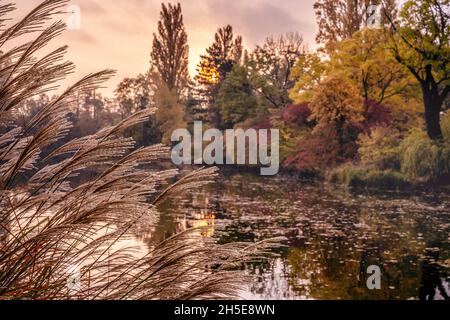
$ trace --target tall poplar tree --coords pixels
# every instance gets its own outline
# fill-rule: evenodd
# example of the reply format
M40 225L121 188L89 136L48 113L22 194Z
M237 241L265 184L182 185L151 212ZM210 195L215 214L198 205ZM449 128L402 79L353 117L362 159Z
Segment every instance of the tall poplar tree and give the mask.
M189 85L190 79L188 69L188 58L189 52L188 39L183 20L182 9L180 3L176 5L169 4L167 5L163 3L158 26L158 33L153 35L153 45L151 55L151 72L159 76L171 91L175 91L179 96Z

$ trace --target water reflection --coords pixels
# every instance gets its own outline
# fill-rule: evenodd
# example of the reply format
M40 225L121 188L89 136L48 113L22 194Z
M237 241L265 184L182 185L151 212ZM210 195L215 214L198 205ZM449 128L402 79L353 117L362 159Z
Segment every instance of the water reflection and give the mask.
M172 198L173 200L164 202L160 207L161 216L159 224L152 230L150 230L146 233L140 233L140 238L145 239L148 244L153 245L161 242L171 237L176 234L183 232L189 229L197 229L191 234L198 236L199 240L204 237L213 237L215 232L216 214L214 208L210 207L208 196L201 194L192 194L188 195L183 195L179 197Z
M433 300L437 298L441 298L446 300L450 300L448 292L449 286L449 282L445 275L446 271L439 263L440 251L439 247L432 248L427 248L425 253L425 257L421 265L422 272L422 276L420 288L419 293L419 300Z
M318 184L302 184L292 179L280 178L268 178L236 175L224 178L216 184L190 195L182 195L161 206L162 215L158 226L149 235L147 241L151 243L160 241L178 232L194 227L203 227L198 235L200 242L202 237L212 237L221 243L236 241L256 241L267 238L282 236L289 238L289 247L280 252L281 257L265 263L248 265L245 272L259 276L258 281L249 285L243 285L243 297L252 299L447 299L450 292L448 278L448 263L450 256L450 214L448 209L450 201L449 194L403 194L397 193L373 195L354 194ZM382 271L382 289L370 291L366 288L367 268L371 265L378 265Z

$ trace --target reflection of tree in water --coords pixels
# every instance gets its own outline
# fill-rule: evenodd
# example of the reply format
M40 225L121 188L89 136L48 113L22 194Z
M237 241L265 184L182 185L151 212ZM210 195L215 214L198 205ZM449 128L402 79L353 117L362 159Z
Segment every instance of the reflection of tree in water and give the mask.
M443 276L446 271L439 265L440 249L437 247L433 248L427 248L426 250L424 259L421 264L422 274L421 283L419 293L419 300L434 300L438 292L446 300L450 300L447 290L444 286L444 280ZM448 288L448 281L447 286Z
M290 300L299 298L299 294L291 284L289 280L289 276L291 273L291 268L289 264L281 258L273 259L259 263L247 264L245 270L246 273L256 276L256 281L250 284L250 289L251 295L247 296L242 297L248 299L269 300ZM309 295L303 295L301 299L308 299ZM309 279L305 279L306 283Z
M445 232L439 233L434 226L424 227L425 223L421 219L412 220L407 210L405 216L366 209L359 210L356 215L347 211L348 216L353 215L353 224L349 223L343 224L335 219L328 219L326 214L319 214L317 220L309 219L308 224L304 223L299 225L305 240L301 243L297 243L295 248L291 248L288 259L292 267L292 284L302 296L307 290L311 296L316 299L407 299L417 297L419 288L420 270L420 262L419 258L426 245L423 241L418 241L422 231L428 238L434 230L434 237L445 237ZM368 290L366 284L367 276L367 268L371 265L375 265L380 267L382 271L382 290ZM301 279L308 278L312 281L306 286L297 286L295 279Z
M285 178L272 180L236 175L224 179L193 194L180 195L169 203L162 204L160 222L155 231L151 232L151 241L159 242L172 235L193 226L205 225L210 232L197 235L199 240L204 236L212 236L221 243L236 241L250 242L285 235L289 240L289 246L279 258L246 266L245 272L260 275L259 280L245 286L246 298L267 299L409 299L418 297L421 283L438 283L433 275L436 265L421 263L421 256L430 241L440 241L441 259L448 259L450 252L448 237L450 226L445 208L448 196L426 198L400 194L384 195L351 194L319 185L299 185L298 181ZM382 273L382 290L367 290L367 268L371 265L380 266ZM208 218L212 212L216 219ZM426 290L423 286L421 297Z
M264 267L267 273L263 282L251 288L256 297L264 296L261 292L266 284L265 297L279 291L273 289L274 286L285 287L285 282L289 283L293 298L338 299L408 299L418 297L420 278L420 257L426 246L425 239L448 239L448 218L442 208L442 203L432 199L415 198L410 195L383 195L371 196L366 194L354 195L350 193L336 194L335 190L307 185L296 187L285 182L281 184L270 184L251 182L244 184L233 180L227 187L228 200L225 206L229 219L233 220L226 228L228 238L235 240L251 238L257 240L269 236L277 236L281 233L289 238L291 246L287 255L283 256L283 268ZM380 266L382 273L382 290L369 290L366 285L367 277L367 268L371 265Z
M195 194L191 193L180 194L160 204L159 209L160 214L159 221L153 229L148 231L139 235L146 240L146 242L152 245L159 243L175 235L190 229L198 229L193 233L198 235L199 239L203 237L212 237L215 231L216 213L220 210L219 203L209 197L209 192L200 192Z

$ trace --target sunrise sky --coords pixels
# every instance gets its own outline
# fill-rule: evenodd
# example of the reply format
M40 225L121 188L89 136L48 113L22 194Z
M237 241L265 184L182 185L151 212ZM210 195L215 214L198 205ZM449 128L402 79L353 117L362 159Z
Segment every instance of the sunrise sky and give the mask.
M161 0L74 0L71 4L78 5L81 10L81 30L67 30L64 35L52 43L56 45L69 44L70 48L67 58L77 64L77 73L69 77L63 88L84 74L107 68L117 69L118 75L107 84L108 88L103 90L104 94L110 96L121 79L125 77L132 77L147 70L149 66L149 54L151 49L152 35L156 29L161 4ZM190 68L191 76L195 75L195 70L199 57L212 42L216 29L230 23L234 27L235 33L243 35L245 47L250 50L257 44L261 44L268 35L296 31L302 34L310 47L314 47L314 40L317 28L313 8L313 0L285 0L281 1L269 0L181 0L186 28L189 36L190 54ZM42 0L16 0L18 10L13 14L15 18L20 17Z

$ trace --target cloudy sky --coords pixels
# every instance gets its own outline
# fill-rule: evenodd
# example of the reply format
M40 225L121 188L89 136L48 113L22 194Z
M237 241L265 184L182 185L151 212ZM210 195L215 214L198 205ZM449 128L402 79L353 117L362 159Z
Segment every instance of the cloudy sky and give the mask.
M103 90L105 94L110 95L119 81L125 77L132 77L147 70L149 65L149 53L151 49L152 35L156 29L161 4L161 0L73 0L72 4L80 7L81 21L80 30L69 30L57 40L52 43L56 46L67 43L70 47L68 58L77 65L77 73L68 79L72 81L84 74L107 68L112 68L118 71L117 76L107 84L108 88ZM313 7L313 0L181 0L190 48L190 65L191 75L195 74L195 66L199 61L199 57L212 42L216 29L229 23L234 27L235 33L243 35L245 47L249 49L263 42L268 35L296 31L302 34L309 45L313 48L316 29ZM22 16L41 0L16 0L18 10L13 14L16 18Z

